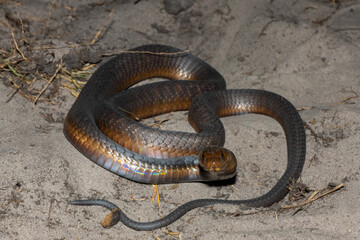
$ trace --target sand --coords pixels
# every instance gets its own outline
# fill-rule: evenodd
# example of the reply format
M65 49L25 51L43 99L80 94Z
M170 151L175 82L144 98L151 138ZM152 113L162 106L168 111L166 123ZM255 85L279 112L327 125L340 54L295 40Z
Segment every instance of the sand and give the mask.
M0 1L0 70L0 120L0 239L264 239L360 239L360 201L360 150L360 88L360 1L293 0L283 1L179 1L177 5L156 1L59 1ZM270 118L256 115L239 116L222 119L226 129L226 147L234 151L239 160L238 175L234 184L221 186L211 186L200 183L159 185L161 206L151 199L154 191L152 186L135 183L110 173L89 161L66 140L62 132L64 118L75 99L64 87L64 70L57 71L61 58L63 67L70 71L83 68L87 63L96 64L88 70L92 72L108 58L102 54L111 54L149 43L159 43L189 50L215 67L225 77L228 88L249 88L273 91L285 97L297 107L306 124L307 150L306 161L300 181L311 190L295 201L287 197L275 206L256 213L246 214L237 207L220 205L193 210L168 227L148 232L136 232L120 223L109 229L102 228L99 223L108 212L104 208L71 206L68 201L80 198L103 198L116 203L135 220L148 221L158 219L183 203L200 198L241 199L262 195L273 186L284 170L286 162L286 144L284 134L277 122ZM279 211L281 207L298 204L307 200L314 191L342 183L344 187L302 207ZM186 120L186 112L161 116L169 119L161 128L193 131ZM36 81L29 86L11 71L8 66ZM41 89L46 89L34 105L33 101ZM25 98L26 89L33 93L31 100ZM45 79L51 80L48 88ZM17 51L14 38L19 46Z

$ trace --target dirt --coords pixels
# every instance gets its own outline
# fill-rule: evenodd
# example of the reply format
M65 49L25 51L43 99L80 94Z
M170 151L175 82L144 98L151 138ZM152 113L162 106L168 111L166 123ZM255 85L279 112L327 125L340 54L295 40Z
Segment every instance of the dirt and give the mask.
M5 84L0 84L0 152L1 156L0 181L0 239L251 239L357 239L360 235L359 221L360 217L360 151L360 67L360 1L291 0L249 1L184 0L180 1L84 1L54 0L14 1L2 0L0 4L0 79ZM218 205L194 210L166 228L147 232L136 232L120 224L105 230L99 223L108 212L104 208L71 206L67 202L81 198L103 198L116 203L134 220L149 221L162 217L181 204L199 198L242 199L261 195L272 187L285 169L286 159L285 135L277 122L267 117L250 115L239 116L222 119L226 129L226 147L232 150L238 158L239 166L237 178L233 183L210 185L199 183L159 185L160 205L151 199L154 191L152 186L135 183L119 177L91 163L64 138L62 131L64 118L80 89L96 68L115 54L134 47L152 43L164 44L187 50L208 62L224 76L228 88L251 88L272 91L284 96L297 107L306 127L307 143L306 163L299 183L293 186L291 194L275 206L252 212L243 212L239 207ZM171 118L162 124L161 128L193 131L186 120L186 113L182 112L159 117ZM341 184L345 185L333 193L328 191ZM287 209L290 204L300 206Z

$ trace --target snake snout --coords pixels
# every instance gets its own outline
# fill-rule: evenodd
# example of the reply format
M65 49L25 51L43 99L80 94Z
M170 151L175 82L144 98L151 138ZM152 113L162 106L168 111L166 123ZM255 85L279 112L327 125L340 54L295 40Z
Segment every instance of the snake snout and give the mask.
M227 179L233 177L236 173L237 161L235 156L230 150L217 146L208 146L203 149L200 153L199 158L199 164L203 171L204 170L209 180L216 180Z

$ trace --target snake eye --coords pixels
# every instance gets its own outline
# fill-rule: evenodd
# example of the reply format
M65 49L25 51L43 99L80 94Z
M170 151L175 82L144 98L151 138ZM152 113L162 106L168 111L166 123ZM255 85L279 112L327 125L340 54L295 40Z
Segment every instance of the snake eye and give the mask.
M221 153L221 157L224 158L225 158L225 155L223 151Z

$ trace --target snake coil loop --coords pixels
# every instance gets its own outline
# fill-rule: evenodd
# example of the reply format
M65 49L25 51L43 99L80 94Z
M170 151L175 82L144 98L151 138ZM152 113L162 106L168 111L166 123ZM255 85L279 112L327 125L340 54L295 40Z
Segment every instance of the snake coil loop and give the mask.
M306 137L302 121L294 106L284 98L274 93L261 90L242 89L238 90L225 90L225 81L217 71L205 62L185 51L162 45L146 45L124 52L101 66L92 76L82 90L67 116L64 125L64 133L68 140L83 154L98 165L127 179L143 183L165 183L220 180L233 177L236 173L236 158L232 152L222 147L225 140L225 133L219 117L252 113L267 115L277 120L284 129L287 143L288 159L286 170L280 179L270 191L260 197L242 200L199 199L185 203L163 218L150 222L137 222L130 219L113 203L100 199L81 200L71 201L72 205L97 205L105 207L112 211L102 226L109 227L120 221L127 226L136 230L152 230L169 225L194 208L215 204L228 204L245 205L251 207L267 207L283 199L288 192L288 185L299 178L305 161L306 145ZM154 129L141 124L136 120L172 111L189 109L189 122L198 133L173 132ZM146 79L156 77L168 78L172 81L149 84L129 89L132 85Z

